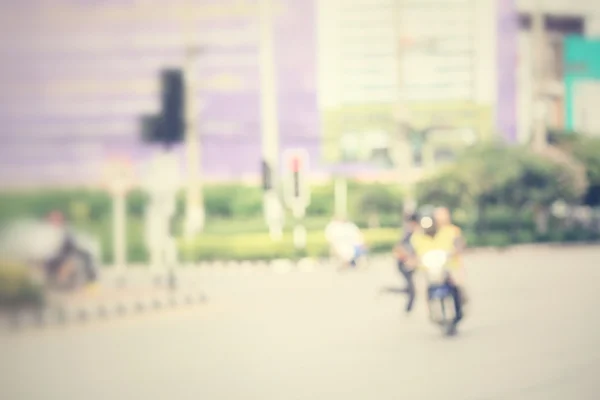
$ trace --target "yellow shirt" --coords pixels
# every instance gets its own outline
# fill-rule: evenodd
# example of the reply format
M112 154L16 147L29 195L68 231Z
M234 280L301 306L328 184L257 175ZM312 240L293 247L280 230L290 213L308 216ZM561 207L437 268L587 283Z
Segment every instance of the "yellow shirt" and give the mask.
M430 250L443 250L449 252L454 252L456 240L461 234L461 229L453 225L449 225L439 229L435 236L433 237L422 232L417 232L411 236L411 245L419 258ZM460 267L461 263L459 256L454 256L449 262L449 267L452 269L456 269Z

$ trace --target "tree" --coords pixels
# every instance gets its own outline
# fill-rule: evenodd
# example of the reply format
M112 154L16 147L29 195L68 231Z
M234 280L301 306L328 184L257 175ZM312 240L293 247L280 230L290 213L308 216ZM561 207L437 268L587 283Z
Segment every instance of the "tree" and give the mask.
M584 196L583 200L586 205L594 207L600 206L600 139L596 138L582 137L580 140L573 144L572 151L573 156L583 164L585 170L589 185Z
M477 230L485 230L486 211L492 206L504 205L512 209L517 213L527 210L533 211L540 215L540 229L544 230L543 220L553 202L560 199L569 202L576 202L584 192L587 186L576 178L577 171L573 168L565 168L564 158L537 154L522 146L510 146L500 143L485 143L465 150L454 164L423 182L417 188L420 202L424 203L443 204L450 207L477 210Z
M369 225L374 227L379 225L380 215L386 215L399 214L402 209L402 198L397 194L392 192L389 188L382 185L374 185L367 188L367 190L362 194L358 200L358 210L363 216L367 216L369 220Z

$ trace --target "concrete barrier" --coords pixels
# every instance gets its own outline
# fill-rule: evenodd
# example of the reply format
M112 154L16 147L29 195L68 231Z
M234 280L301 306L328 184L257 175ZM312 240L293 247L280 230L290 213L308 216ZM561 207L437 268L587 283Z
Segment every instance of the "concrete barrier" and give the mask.
M4 330L15 331L20 331L33 328L42 328L52 326L61 326L114 319L126 316L160 311L164 309L197 305L205 303L208 299L205 293L201 291L194 292L166 293L145 296L117 297L79 302L75 301L71 302L65 301L61 303L52 304L43 308L6 310L0 313L0 325Z

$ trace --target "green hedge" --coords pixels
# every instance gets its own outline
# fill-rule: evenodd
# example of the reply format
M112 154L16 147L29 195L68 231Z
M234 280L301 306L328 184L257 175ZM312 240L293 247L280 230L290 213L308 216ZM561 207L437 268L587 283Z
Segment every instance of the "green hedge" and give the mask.
M313 231L308 234L306 251L297 252L293 245L291 232L286 233L282 241L278 242L272 242L266 233L241 234L233 235L213 235L207 234L197 237L190 244L182 239L179 243L180 254L183 260L189 261L212 260L265 260L281 258L314 257L322 257L328 255L328 247L322 231ZM536 235L532 230L521 230L513 233L500 229L486 231L483 235L470 230L465 231L467 242L470 248L485 247L505 247L516 244L527 243L536 243L591 241L600 240L600 234L579 229L553 230L549 235ZM402 235L400 229L381 228L364 230L365 237L371 253L389 253Z
M29 306L35 306L43 304L44 298L43 291L41 287L32 282L25 266L20 264L11 264L4 260L0 262L0 307Z
M181 240L179 246L182 258L189 261L218 259L241 260L261 260L281 258L312 257L322 257L328 254L329 250L323 231L308 231L306 250L298 252L294 247L291 232L286 232L282 240L278 242L272 242L267 233L242 234L234 235L202 235L194 239L191 243ZM399 238L399 231L394 229L373 229L365 231L365 238L369 247L373 252L390 251Z
M196 239L192 250L182 243L181 248L185 256L196 260L221 258L226 259L249 259L287 257L296 256L291 239L291 233L294 223L292 218L287 218L285 239L280 243L274 245L267 236L265 223L261 217L243 219L213 218L209 220L204 233ZM469 210L455 210L454 220L462 227L471 246L505 246L516 243L549 242L595 240L597 234L580 229L565 230L558 220L551 220L549 233L545 235L537 235L531 213L514 211L507 207L491 207L486 210L485 220L476 223L476 214ZM399 213L380 216L381 229L367 229L367 216L357 219L358 225L364 228L373 250L389 251L393 243L398 239L400 223ZM148 256L144 240L144 227L142 218L130 215L127 225L128 259L132 262L147 262ZM106 218L98 221L90 220L76 222L77 227L99 238L102 245L102 258L105 263L112 263L112 218ZM305 225L309 231L309 244L306 254L313 256L324 254L327 250L322 233L330 217L324 216L309 216L305 221Z
M37 216L41 217L54 210L59 210L77 221L99 221L110 218L112 204L108 193L98 190L54 190L0 193L0 222L20 216ZM237 219L262 219L263 207L262 203L263 195L262 190L257 186L230 184L215 184L204 186L204 199L208 220ZM364 184L350 181L349 186L349 212L351 217L357 218L366 213L392 214L400 212L402 204L402 193L399 185ZM311 203L307 210L307 215L311 217L330 217L334 211L334 199L333 184L312 186ZM149 196L140 190L134 190L128 194L127 201L129 218L143 218L145 207ZM177 198L177 215L181 217L184 212L184 193L180 192Z

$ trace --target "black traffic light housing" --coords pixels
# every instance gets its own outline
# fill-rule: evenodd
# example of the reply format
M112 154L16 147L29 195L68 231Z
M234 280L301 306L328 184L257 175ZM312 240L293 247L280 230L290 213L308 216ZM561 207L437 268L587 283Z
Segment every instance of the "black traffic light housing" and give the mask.
M185 91L184 76L181 69L167 69L160 72L161 86L161 91L160 95L161 103L161 109L158 115L145 115L141 117L141 127L143 140L152 143L159 143L168 148L177 143L182 142L185 134Z
M271 167L266 160L261 160L261 164L262 186L264 191L269 191L273 189L274 188L273 183L273 176Z

